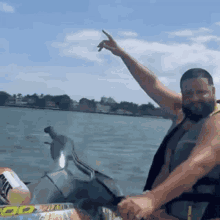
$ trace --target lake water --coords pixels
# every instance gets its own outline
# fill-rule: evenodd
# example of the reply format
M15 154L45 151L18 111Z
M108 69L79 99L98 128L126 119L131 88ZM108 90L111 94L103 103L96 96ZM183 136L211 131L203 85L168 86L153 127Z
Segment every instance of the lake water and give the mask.
M0 158L2 167L10 167L25 181L39 179L53 162L50 156L50 146L43 143L46 141L51 142L50 136L44 133L44 128L48 126L54 126L56 131L73 139L75 144L75 148L79 158L95 169L108 175L117 180L120 186L125 187L125 194L138 194L142 192L154 155L171 125L171 121L166 119L146 117L144 118L87 113L30 109L1 107L0 110L1 115L0 132L1 147L0 148Z

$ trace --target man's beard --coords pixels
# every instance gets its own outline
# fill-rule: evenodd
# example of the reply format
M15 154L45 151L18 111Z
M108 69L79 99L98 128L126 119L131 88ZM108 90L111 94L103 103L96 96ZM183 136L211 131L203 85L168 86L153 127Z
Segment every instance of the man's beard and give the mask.
M203 118L207 117L210 114L214 111L215 104L215 100L211 100L213 101L203 102L192 103L187 105L182 105L182 108L183 112L187 118L188 118L192 121L197 122ZM196 107L195 104L198 104L199 106L200 107Z

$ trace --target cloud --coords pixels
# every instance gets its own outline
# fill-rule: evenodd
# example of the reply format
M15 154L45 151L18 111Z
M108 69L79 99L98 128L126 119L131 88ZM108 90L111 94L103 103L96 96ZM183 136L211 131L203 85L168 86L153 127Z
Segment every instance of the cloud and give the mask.
M63 75L58 77L55 76L59 72L63 72L63 67L51 67L29 66L25 67L19 66L15 64L12 64L7 66L1 66L0 71L0 77L3 77L10 82L4 83L0 82L0 90L6 91L10 94L15 94L20 93L24 95L29 94L35 94L33 93L42 94L40 93L47 94L56 95L67 94L71 94L70 89L70 83L66 83L67 79L64 79ZM51 70L53 73L52 75L50 72ZM68 90L69 93L65 92Z
M211 35L207 35L205 36L199 36L191 38L190 37L191 40L196 42L199 43L205 43L211 41L220 41L220 37L215 36Z
M83 30L75 33L69 34L68 34L65 39L65 41L70 42L80 41L95 40L99 40L101 38L101 34L100 31L90 30Z
M107 77L94 75L90 74L91 67L80 67L46 66L33 66L23 67L12 64L8 66L0 66L0 77L7 78L11 82L4 83L0 81L0 90L6 91L10 94L15 94L20 93L24 95L37 93L38 94L47 94L56 95L67 94L74 100L80 101L78 100L84 97L99 101L102 96L111 97L115 99L118 102L125 100L142 104L142 101L139 101L140 97L145 100L146 96L142 92L140 87L129 73L124 71L127 67L122 66L121 70L118 66L114 66L111 68L107 68ZM113 70L114 74L110 74Z
M209 48L204 44L212 40L219 41L220 37L212 35L203 35L201 36L195 36L190 38L192 42L188 43L184 42L175 43L149 42L145 40L134 39L115 39L117 43L140 62L148 66L161 77L163 77L159 74L169 74L169 76L174 75L178 72L182 72L189 66L199 66L207 69L216 72L216 69L220 68L219 58L220 60L220 52ZM76 57L104 64L105 70L104 70L106 78L113 76L116 69L121 70L116 75L120 76L120 78L114 78L110 80L122 80L124 72L127 74L127 68L121 69L125 66L108 51L100 53L97 52L97 44L101 41L103 36L101 32L94 30L82 30L82 31L67 34L63 42L55 42L51 45L60 49L60 56L67 56ZM185 32L185 36L188 35L192 36L197 33L206 33L211 31L207 28L200 28L196 30L189 30ZM168 85L168 81L175 83L168 76L168 79L162 78L164 80L164 84ZM103 54L107 54L110 56L103 56ZM119 33L124 33L127 31L122 31Z
M203 28L196 29L198 30L193 30L187 29L174 32L169 32L170 35L173 36L185 37L189 37L194 36L194 35L203 33L203 34L208 32L212 32L213 31L207 28L201 27Z
M135 32L129 31L121 31L120 30L119 35L129 37L136 37L139 35Z
M60 52L60 56L64 56L77 58L81 58L86 60L93 61L102 62L102 61L99 57L100 53L97 53L97 46L101 40L102 34L101 36L101 32L93 30L83 30L75 33L71 33L67 34L64 40L64 42L54 42L50 45L53 47L58 48Z
M37 71L37 72L32 70L32 71L25 70L25 68L23 68L24 70L20 72L16 75L15 80L18 79L22 79L23 81L30 82L46 82L45 77L47 77L53 75L46 72Z
M104 81L113 85L112 88L119 87L123 85L125 87L132 90L133 91L140 91L140 87L137 84L132 76L127 71L127 67L121 64L122 65L107 66L105 73L105 76L99 76L98 79L100 81Z
M0 11L11 13L14 13L15 9L11 6L6 3L0 2Z
M177 83L184 72L190 68L194 68L198 67L203 68L210 72L215 80L215 84L220 84L219 72L220 66L219 59L220 61L220 51L214 50L207 47L204 43L210 40L219 40L218 36L202 36L194 39L194 41L188 43L184 42L174 43L149 42L144 40L133 39L117 40L118 44L125 49L128 53L155 73L163 83L167 86L172 86L173 90L179 90L179 84Z
M159 59L162 61L161 64L163 71L168 71L173 68L179 65L183 65L188 63L203 62L210 62L211 59L215 60L220 58L215 56L218 55L219 57L220 52L209 49L204 45L194 42L190 44L184 43L170 43L148 42L143 40L131 39L124 40L120 40L119 44L129 53L140 59L140 57L143 61L149 58L156 60Z
M203 28L199 28L197 32L212 32L212 30L211 29L202 27Z
M100 41L106 38L101 31L91 30L83 30L81 31L67 34L63 42L54 42L52 45L60 50L60 55L75 57L96 62L93 66L80 68L81 67L73 68L66 72L67 82L59 84L55 81L60 89L65 90L67 94L73 94L98 100L101 95L110 96L115 96L117 101L128 100L138 103L144 103L138 99L152 101L143 91L134 79L122 61L105 49L100 53L97 52L97 46ZM214 50L208 47L207 42L212 41L220 41L220 36L207 34L211 31L207 28L200 28L196 30L188 30L188 35L186 31L185 34L191 40L187 42L184 40L176 42L151 42L144 40L132 38L126 39L118 39L112 35L116 41L126 52L153 71L164 85L169 87L173 90L179 92L179 82L180 78L185 71L189 69L198 67L203 68L210 72L214 79L215 84L220 85L219 68L220 70L220 51ZM100 73L95 75L91 74L96 72ZM120 34L127 32L122 30Z
M214 24L220 26L220 22L217 22Z
M165 86L169 86L170 84L171 83L176 82L176 79L171 79L167 77L159 77L159 79Z
M169 33L172 35L184 37L189 36L193 36L194 34L195 33L191 30L184 30L180 31L174 32Z

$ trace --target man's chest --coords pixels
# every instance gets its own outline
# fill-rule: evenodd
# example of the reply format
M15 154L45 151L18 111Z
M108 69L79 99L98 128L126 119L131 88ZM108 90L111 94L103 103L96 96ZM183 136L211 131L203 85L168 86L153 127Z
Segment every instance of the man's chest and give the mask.
M167 166L170 163L171 157L174 153L176 149L179 142L184 135L192 128L193 124L190 122L186 120L173 135L167 143L167 144L164 157L164 162Z
M167 143L167 144L164 157L164 161L167 166L170 163L171 157L175 150L179 141L183 135L184 135L186 131L182 128L180 128Z

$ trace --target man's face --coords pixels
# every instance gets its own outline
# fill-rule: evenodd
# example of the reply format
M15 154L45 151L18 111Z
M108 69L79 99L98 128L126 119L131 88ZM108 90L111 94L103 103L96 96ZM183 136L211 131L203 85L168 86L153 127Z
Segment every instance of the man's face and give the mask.
M208 79L204 78L199 78L195 79L188 79L182 82L182 108L183 112L187 118L188 118L192 121L197 122L201 119L208 116L208 115L214 111L215 103L215 91L214 87L209 85L208 83Z

